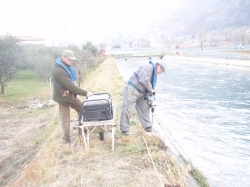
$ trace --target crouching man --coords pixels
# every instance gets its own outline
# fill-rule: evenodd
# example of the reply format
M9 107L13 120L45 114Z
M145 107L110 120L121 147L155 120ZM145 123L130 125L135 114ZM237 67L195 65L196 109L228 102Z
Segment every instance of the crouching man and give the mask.
M151 61L149 61L149 64L139 67L139 69L133 73L126 85L125 85L123 93L123 103L121 115L120 120L120 129L123 135L129 135L130 121L131 116L134 109L135 108L137 112L142 126L146 132L152 132L152 125L150 120L150 116L149 105L148 101L144 99L146 93L153 94L155 93L155 88L157 79L157 75L163 73L165 70L165 64L160 62L154 63Z

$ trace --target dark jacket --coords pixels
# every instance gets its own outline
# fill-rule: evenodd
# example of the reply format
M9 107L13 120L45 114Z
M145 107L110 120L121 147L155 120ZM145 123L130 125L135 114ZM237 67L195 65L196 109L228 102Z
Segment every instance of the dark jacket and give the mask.
M53 75L53 100L61 104L66 105L72 105L76 96L77 95L87 96L87 91L84 90L75 85L75 83L71 81L69 74L59 65L58 66L57 64L52 73ZM66 89L67 90L70 92L67 94L65 94Z

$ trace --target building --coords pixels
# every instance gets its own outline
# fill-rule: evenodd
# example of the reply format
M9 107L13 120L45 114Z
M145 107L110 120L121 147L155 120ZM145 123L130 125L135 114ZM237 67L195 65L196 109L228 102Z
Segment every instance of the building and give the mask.
M45 43L45 39L31 36L10 36L17 39L20 41L22 45L25 44L43 44ZM0 35L0 39L4 39L6 36L7 35Z

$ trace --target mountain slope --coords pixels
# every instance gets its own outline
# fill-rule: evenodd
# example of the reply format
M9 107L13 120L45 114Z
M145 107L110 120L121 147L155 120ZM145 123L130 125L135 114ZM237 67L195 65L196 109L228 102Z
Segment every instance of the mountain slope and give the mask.
M237 27L250 26L250 1L242 0L233 0L235 1L227 0L212 0L208 1L190 0L189 1L185 0L179 7L178 6L171 16L165 19L162 13L162 19L156 27L169 33L191 34L196 32L202 28L208 31L219 29L220 30Z

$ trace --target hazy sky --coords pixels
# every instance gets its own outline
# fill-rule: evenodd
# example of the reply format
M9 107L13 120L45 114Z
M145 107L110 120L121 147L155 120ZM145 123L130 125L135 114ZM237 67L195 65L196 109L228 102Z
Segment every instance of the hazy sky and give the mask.
M133 31L138 31L148 29L157 19L163 13L163 9L171 11L180 0L66 0L0 0L0 5L1 9L0 14L0 35L3 35L7 33L13 36L28 36L41 37L45 39L49 42L54 41L66 41L71 43L84 41L91 41L94 43L100 42L106 37L118 32Z

